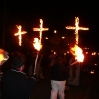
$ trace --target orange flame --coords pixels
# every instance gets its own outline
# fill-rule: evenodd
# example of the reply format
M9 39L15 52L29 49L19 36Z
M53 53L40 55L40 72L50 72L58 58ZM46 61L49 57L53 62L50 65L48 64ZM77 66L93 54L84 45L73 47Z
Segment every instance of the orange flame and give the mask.
M22 41L21 42L22 39L22 34L28 33L25 31L22 32L21 30L22 26L20 25L18 25L20 26L16 25L18 29L18 33L13 34L16 36L20 35L19 36L19 44L21 47Z
M94 71L94 70L89 73L93 74L96 73Z
M76 41L76 44L78 44L79 34L78 36L78 31L81 30L89 30L89 28L81 27L79 27L79 18L77 17L75 17L75 27L73 26L67 26L66 29L71 29L75 30L75 34L76 38L75 37Z
M83 62L84 60L84 56L82 52L83 52L81 48L76 45L72 48L71 47L71 52L75 57L75 59L79 62Z
M38 38L34 38L34 43L33 44L36 50L37 49L39 52L40 50L42 47L42 46L39 39Z
M0 65L2 65L7 59L8 61L9 56L6 54L9 54L5 51L1 49L0 50Z
M46 31L50 29L48 28L43 28L43 21L44 20L40 19L40 26L39 24L40 28L33 28L33 31L39 31L40 38L40 42L41 42L42 36L42 31Z
M0 64L2 60L3 62L4 58L3 54L0 54Z

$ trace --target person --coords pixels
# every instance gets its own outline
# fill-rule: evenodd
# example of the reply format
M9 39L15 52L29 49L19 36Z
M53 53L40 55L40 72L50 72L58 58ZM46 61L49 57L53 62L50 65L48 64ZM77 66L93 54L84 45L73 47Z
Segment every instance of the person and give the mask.
M76 59L75 61L75 56L71 56L71 57L69 61L69 77L68 81L69 85L79 86L79 82L80 70L80 64Z
M56 54L51 53L48 58L49 62L49 67L54 66L52 65L56 62L55 61Z
M43 57L43 55L40 55L37 62L37 66L36 70L37 76L37 81L40 81L40 79L44 79L43 72L41 64Z
M23 71L25 67L25 61L24 56L19 53L14 55L13 55L11 63L11 69L4 72L2 80L3 85L2 98L0 99L29 99L30 94L33 90L36 84L36 73L34 76L32 73L31 79L28 79L26 75Z
M55 64L54 62L53 66L51 66L51 85L52 89L51 90L51 94L50 99L57 99L57 95L58 95L60 99L65 99L65 93L64 93L66 85L67 72L66 67L63 63L63 58L59 56L56 56L55 60Z
M67 75L66 82L66 86L65 91L68 91L69 89L68 76L69 78L69 64L67 60L67 57L65 56L63 56L63 63L66 67Z
M0 49L0 99L1 99L2 93L2 80L3 72L4 68L2 68L2 64L3 66L4 67L4 65L9 58L9 54L8 56L9 53L3 49ZM7 64L8 64L8 63L7 62ZM8 68L8 67L7 66L7 68Z

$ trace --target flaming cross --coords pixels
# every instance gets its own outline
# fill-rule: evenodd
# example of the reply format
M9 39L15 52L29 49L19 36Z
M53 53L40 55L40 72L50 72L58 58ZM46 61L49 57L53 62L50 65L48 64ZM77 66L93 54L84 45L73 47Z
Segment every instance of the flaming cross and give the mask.
M20 25L16 25L18 29L18 32L14 34L15 36L19 36L19 46L23 45L22 44L22 34L28 33L25 31L22 32L21 30L22 26Z
M74 29L75 31L76 39L76 43L78 46L78 41L79 37L78 34L78 30L89 30L89 28L79 27L79 18L77 17L75 17L75 27L71 26L67 26L66 29Z
M41 44L42 35L42 31L46 31L50 29L48 28L43 28L43 21L44 20L40 19L40 28L33 28L33 31L39 31L40 35L40 42Z

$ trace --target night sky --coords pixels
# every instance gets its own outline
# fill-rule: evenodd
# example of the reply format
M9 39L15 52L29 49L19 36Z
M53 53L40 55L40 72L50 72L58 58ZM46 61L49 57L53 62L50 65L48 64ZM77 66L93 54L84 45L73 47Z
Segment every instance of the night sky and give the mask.
M63 34L62 33L70 36L71 35L74 33L74 30L68 30L64 27L69 26L74 26L75 24L75 17L79 17L79 26L83 27L87 27L90 29L87 31L80 30L79 33L79 37L83 46L91 47L93 49L98 49L99 32L98 27L99 21L98 8L99 10L98 3L93 1L88 2L87 0L85 2L84 0L82 1L77 2L75 1L72 2L72 0L68 1L64 0L52 0L54 1L49 0L43 1L45 0L27 0L22 2L22 0L9 0L9 3L7 0L5 5L4 0L0 5L0 33L0 42L2 42L2 34L5 30L5 42L12 42L11 40L17 39L12 35L16 32L17 32L17 29L15 25L19 25L18 24L22 25L23 29L24 30L28 32L27 36L31 36L29 37L35 36L35 32L33 32L32 28L35 27L39 27L39 20L40 18L43 19L44 23L44 27L49 28L49 31L44 34L46 36L48 35L50 38L53 34L54 29L55 30L59 31L60 34ZM0 43L0 46L2 46L2 43ZM8 36L10 39L10 41L9 41ZM3 9L5 8L6 10ZM5 19L4 17L5 15ZM24 37L25 39L25 36Z

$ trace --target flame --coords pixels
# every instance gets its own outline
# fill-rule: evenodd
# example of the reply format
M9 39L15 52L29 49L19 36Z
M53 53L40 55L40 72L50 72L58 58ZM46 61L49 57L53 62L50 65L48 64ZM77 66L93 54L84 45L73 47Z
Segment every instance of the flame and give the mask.
M42 46L39 39L38 38L34 38L34 43L33 44L36 50L37 49L39 52L40 50L42 47Z
M54 33L57 33L56 29L55 31L54 29Z
M22 39L22 34L28 33L25 31L22 32L21 30L22 26L20 25L18 25L20 26L16 25L18 29L18 33L13 34L16 36L20 35L19 36L19 44L21 47L22 41L21 42Z
M79 45L75 45L72 49L71 47L71 52L75 57L75 59L79 62L83 62L84 60L84 56L82 52L82 49L79 47L77 46Z
M0 50L0 65L2 65L7 59L8 61L9 56L6 54L9 54L5 51L1 49Z
M3 59L4 61L4 57L3 54L0 54L0 63Z
M78 36L78 31L81 30L89 30L89 28L81 27L79 27L79 18L77 17L75 17L75 27L73 26L67 26L66 29L71 29L75 30L75 33L74 33L76 37L75 40L76 38L76 44L78 44L79 34Z
M96 72L93 70L89 72L91 73L89 74L94 74Z
M40 28L33 28L33 31L39 31L40 41L41 43L42 35L42 31L46 31L50 29L48 28L43 28L43 21L44 20L40 19L40 26L39 24Z

